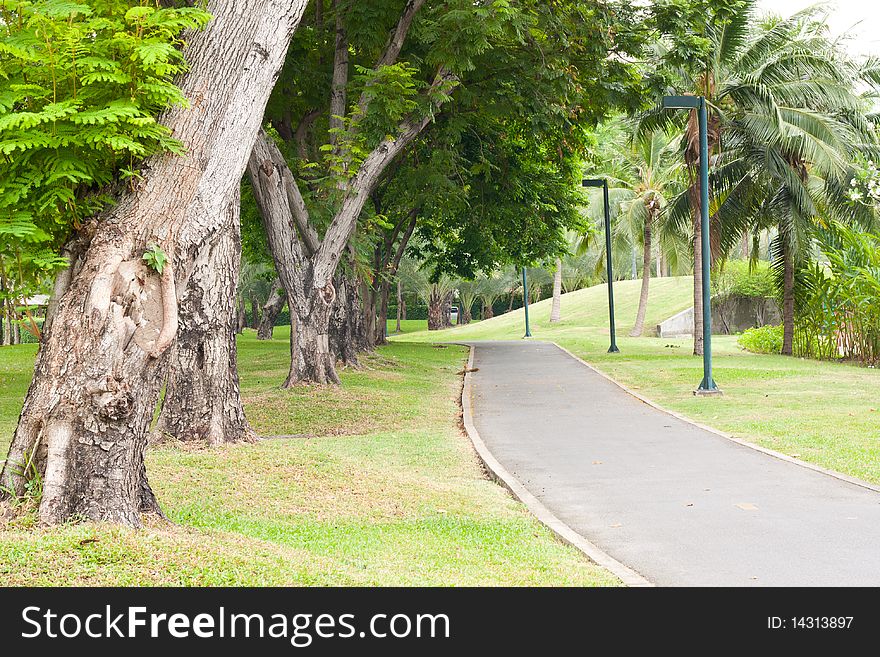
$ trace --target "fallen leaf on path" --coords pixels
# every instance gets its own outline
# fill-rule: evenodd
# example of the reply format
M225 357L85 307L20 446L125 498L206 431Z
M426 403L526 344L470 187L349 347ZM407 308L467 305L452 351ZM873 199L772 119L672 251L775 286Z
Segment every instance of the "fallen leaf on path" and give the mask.
M752 511L759 510L757 506L751 503L740 503L733 505L743 510L748 511Z

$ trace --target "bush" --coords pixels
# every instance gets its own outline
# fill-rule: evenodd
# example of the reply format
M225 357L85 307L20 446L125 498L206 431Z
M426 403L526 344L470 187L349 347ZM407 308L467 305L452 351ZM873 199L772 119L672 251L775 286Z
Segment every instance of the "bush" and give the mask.
M880 363L880 236L860 231L837 223L832 223L817 230L817 243L828 261L827 265L814 263L798 272L802 292L796 299L796 322L793 348L796 355L819 359L832 360L845 359L872 366Z
M754 268L750 268L750 263L745 260L726 261L722 270L712 276L712 294L721 297L736 296L754 298L775 298L777 294L772 272L767 262L757 262Z
M783 342L783 327L767 325L760 327L747 329L738 339L738 344L743 348L750 352L763 354L777 354L781 353Z

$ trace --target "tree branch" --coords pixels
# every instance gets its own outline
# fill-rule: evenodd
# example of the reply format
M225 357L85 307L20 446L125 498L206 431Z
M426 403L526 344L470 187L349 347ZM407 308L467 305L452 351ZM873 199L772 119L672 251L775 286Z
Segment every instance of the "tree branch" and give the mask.
M376 65L376 69L396 63L415 15L424 4L425 0L408 0L395 27L390 34L384 50ZM366 92L372 84L368 83L366 89L362 92L358 102L358 109L356 115L361 117L365 115L369 102Z
M431 114L423 117L412 116L407 120L400 124L397 138L384 138L362 163L358 171L348 182L342 204L326 233L315 258L313 276L313 285L320 288L324 286L332 277L342 253L355 229L360 212L386 167L416 138L432 118ZM443 86L457 80L456 76L441 66L427 94L429 95ZM441 100L434 104L439 105Z
M414 231L421 208L417 207L410 210L410 220L406 230L400 240L398 247L391 264L390 275L396 274L399 267L400 261L407 245Z
M329 137L330 143L336 152L339 136L339 131L343 130L345 125L343 118L346 114L346 88L348 81L348 40L344 20L344 13L340 6L340 0L334 0L334 8L336 12L335 22L335 42L333 72L331 87L329 127L330 131Z
M270 162L278 173L287 201L287 208L292 216L306 252L306 256L310 257L318 250L320 243L318 236L311 224L307 208L297 183L285 159L276 145L268 135L261 131L255 144L254 151L259 159Z
M377 68L395 63L402 49L405 39L415 15L424 4L425 0L409 0L404 8L395 28L391 33L384 52L377 64Z
M270 148L271 142L262 133L255 143L248 165L248 172L269 244L279 275L292 302L297 301L304 303L306 298L303 272L307 270L307 259L292 223L293 215L290 208L282 174Z

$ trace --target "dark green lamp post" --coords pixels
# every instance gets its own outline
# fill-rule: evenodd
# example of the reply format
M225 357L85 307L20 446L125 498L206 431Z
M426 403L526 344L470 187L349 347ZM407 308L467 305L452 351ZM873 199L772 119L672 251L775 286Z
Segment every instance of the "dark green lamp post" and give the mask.
M700 395L710 395L721 394L715 383L712 373L711 327L711 309L710 278L711 260L709 230L708 163L707 107L704 96L664 96L661 106L665 109L685 109L697 111L699 124L700 156L701 218L702 279L703 321L703 378L695 394Z
M604 223L606 252L606 270L608 297L609 312L610 346L607 353L620 353L616 343L613 285L613 278L611 248L610 209L607 179L584 179L581 184L585 187L603 188Z
M530 330L529 313L528 288L527 285L527 271L525 266L522 267L523 296L525 319L525 333L524 338L528 338L532 337Z

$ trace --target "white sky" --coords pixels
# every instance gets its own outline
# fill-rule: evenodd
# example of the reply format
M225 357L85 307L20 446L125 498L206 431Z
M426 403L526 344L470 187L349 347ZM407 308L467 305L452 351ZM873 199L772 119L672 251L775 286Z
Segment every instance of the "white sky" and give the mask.
M853 37L846 43L852 55L866 55L871 54L880 56L880 0L832 0L823 4L828 12L828 22L832 37L847 33ZM766 11L784 16L788 16L804 8L817 4L816 0L759 0L759 6Z

